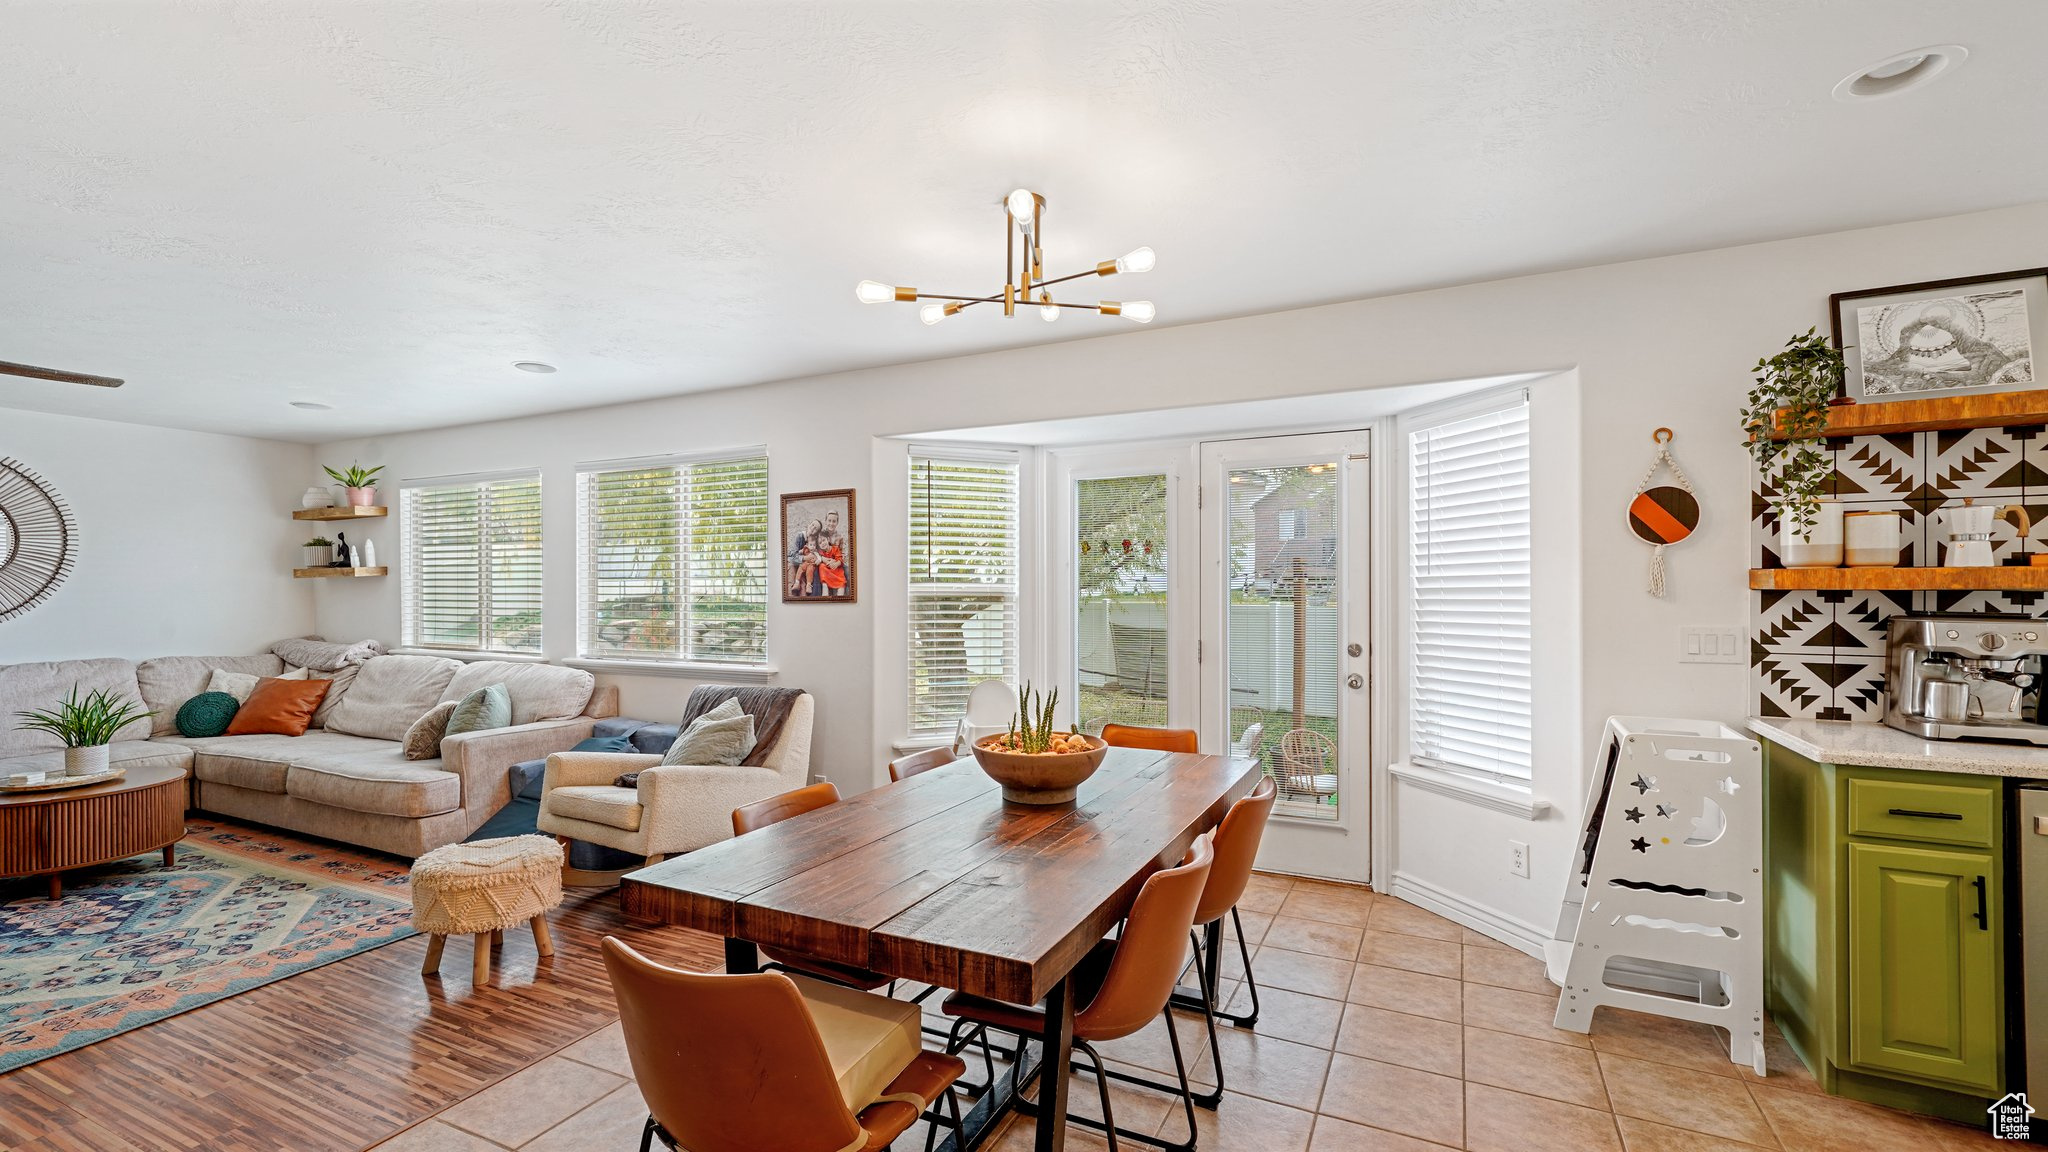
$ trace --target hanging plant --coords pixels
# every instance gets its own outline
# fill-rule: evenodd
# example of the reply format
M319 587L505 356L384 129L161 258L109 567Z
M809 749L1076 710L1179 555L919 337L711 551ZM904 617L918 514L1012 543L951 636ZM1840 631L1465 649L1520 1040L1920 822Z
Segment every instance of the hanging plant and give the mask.
M1785 531L1797 537L1811 533L1830 469L1824 439L1831 402L1838 396L1845 369L1842 354L1810 327L1808 333L1790 338L1780 353L1759 361L1741 418L1747 447L1767 490L1776 492L1771 502Z

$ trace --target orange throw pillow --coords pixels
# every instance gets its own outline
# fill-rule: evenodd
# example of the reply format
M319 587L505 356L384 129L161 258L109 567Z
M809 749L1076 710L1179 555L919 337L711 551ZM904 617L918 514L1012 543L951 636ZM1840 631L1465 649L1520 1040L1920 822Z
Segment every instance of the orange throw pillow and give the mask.
M315 712L331 686L328 680L292 680L266 678L261 680L235 714L226 731L229 736L252 734L278 734L297 737L305 733Z

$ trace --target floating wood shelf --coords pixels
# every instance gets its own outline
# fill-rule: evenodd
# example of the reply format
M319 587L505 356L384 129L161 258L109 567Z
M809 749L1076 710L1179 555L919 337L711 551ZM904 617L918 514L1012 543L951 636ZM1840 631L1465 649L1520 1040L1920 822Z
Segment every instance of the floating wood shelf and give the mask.
M1997 566L1960 568L1942 567L1775 568L1750 570L1750 588L1757 590L1934 590L1964 591L2048 589L2048 566Z
M388 566L377 566L373 567L333 568L328 567L296 568L293 571L294 578L301 579L381 577L388 574Z
M384 517L388 515L389 509L385 506L367 506L363 507L345 506L294 510L292 516L293 520L308 521L329 521Z
M1929 430L1950 430L2032 424L2048 424L2048 389L1962 396L1942 396L1920 399L1862 403L1831 408L1826 437L1836 438Z

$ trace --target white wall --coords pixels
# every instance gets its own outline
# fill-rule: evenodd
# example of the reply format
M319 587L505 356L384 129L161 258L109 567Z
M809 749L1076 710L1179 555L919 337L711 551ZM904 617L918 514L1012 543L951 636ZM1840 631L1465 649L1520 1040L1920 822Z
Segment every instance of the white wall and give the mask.
M305 486L317 480L310 446L11 410L0 410L0 455L15 458L42 475L70 505L79 535L76 565L54 596L22 616L0 623L0 663L106 656L222 655L260 652L278 639L311 631L314 617L314 591L289 576L308 527L288 519Z
M321 458L383 462L396 478L534 465L544 468L550 550L547 565L550 655L571 655L574 569L572 466L576 461L766 442L775 492L859 485L863 557L859 605L769 606L771 657L785 682L819 694L815 767L848 788L871 783L900 728L900 678L903 468L874 438L952 428L1550 370L1577 385L1538 403L1534 418L1539 588L1577 587L1579 621L1546 619L1539 631L1536 791L1559 809L1537 824L1407 788L1391 797L1390 871L1516 931L1546 931L1555 915L1584 779L1583 756L1609 713L1700 715L1738 723L1750 708L1745 667L1676 663L1676 631L1683 624L1743 625L1747 617L1748 467L1734 422L1751 364L1809 326L1826 327L1830 292L2048 264L2048 203L1991 212L1164 329L1114 329L1108 338L853 372L612 408L327 445ZM1626 532L1623 511L1652 454L1651 431L1667 425L1705 509L1699 533L1669 553L1669 594L1659 601L1644 592L1649 550ZM399 586L392 579L321 600L318 625L328 636L397 639ZM689 682L621 679L627 712L673 716ZM1504 840L1531 843L1533 878L1506 875ZM875 309L873 323L910 323L907 311ZM1153 291L1170 308L1171 284Z

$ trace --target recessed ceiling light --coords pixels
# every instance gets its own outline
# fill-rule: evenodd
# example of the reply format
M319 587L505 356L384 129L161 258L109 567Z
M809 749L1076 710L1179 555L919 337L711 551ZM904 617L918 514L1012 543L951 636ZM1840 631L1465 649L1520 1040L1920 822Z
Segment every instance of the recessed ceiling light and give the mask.
M1902 52L1846 77L1835 86L1833 93L1837 100L1858 101L1892 96L1923 86L1942 74L1962 64L1969 54L1967 49L1958 45L1939 45Z
M333 406L329 404L315 401L303 400L289 401L291 407L303 410L314 411L331 411Z
M558 370L552 365L536 361L521 361L514 362L513 367L524 372L539 374L552 374Z

